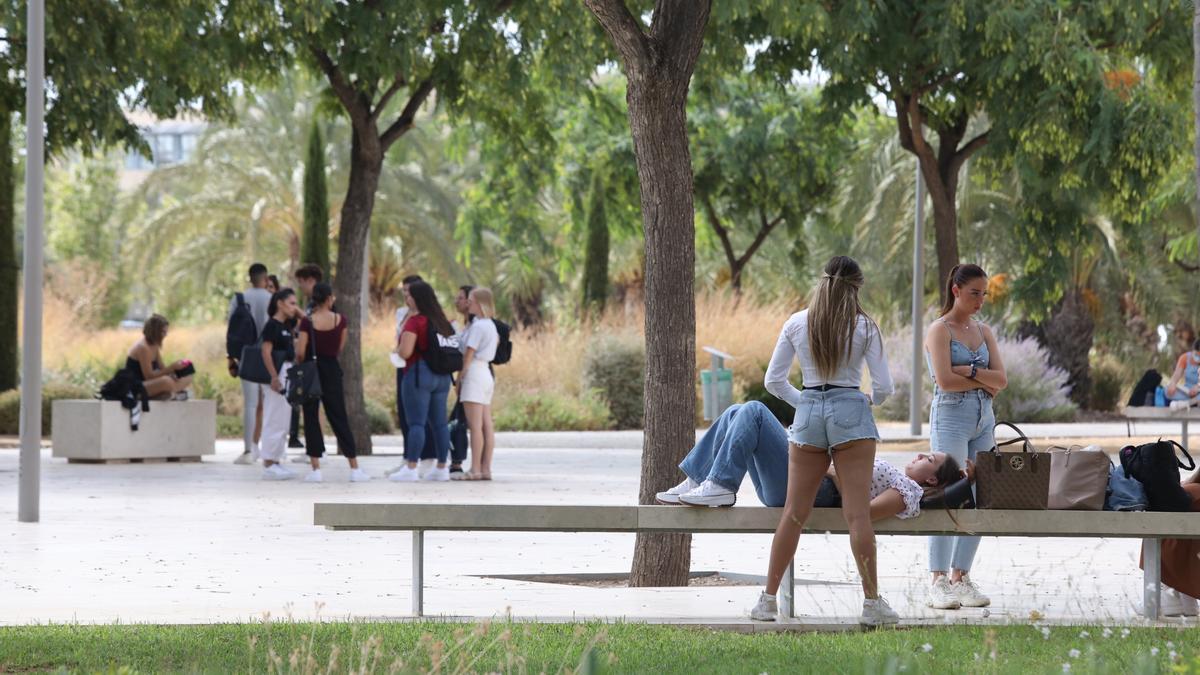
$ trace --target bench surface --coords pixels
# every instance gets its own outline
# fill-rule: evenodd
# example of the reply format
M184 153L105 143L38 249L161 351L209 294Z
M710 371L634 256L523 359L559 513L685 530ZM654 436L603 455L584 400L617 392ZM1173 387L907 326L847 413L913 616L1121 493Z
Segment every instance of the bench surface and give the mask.
M1127 418L1136 420L1181 421L1195 421L1200 422L1200 407L1191 407L1180 410L1175 410L1168 407L1138 406L1126 406L1121 413Z
M672 506L503 505L368 503L315 503L313 524L335 530L397 530L619 532L767 533L774 533L783 509L763 507L704 508ZM1158 538L1200 538L1200 513L1060 511L975 510L955 511L953 518L943 509L927 511L912 519L891 518L874 523L877 534L976 534L994 536ZM840 509L814 509L804 529L811 532L847 533Z

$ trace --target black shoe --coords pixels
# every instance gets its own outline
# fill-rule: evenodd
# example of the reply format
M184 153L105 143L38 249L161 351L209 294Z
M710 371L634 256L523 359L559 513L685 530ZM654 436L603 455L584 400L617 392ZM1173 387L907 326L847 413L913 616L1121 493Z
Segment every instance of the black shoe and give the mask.
M288 448L296 449L297 448L303 448L305 447L301 441L297 438L290 438L288 444Z
M463 473L462 465L451 465L449 468L449 473L452 474L459 473L459 474Z

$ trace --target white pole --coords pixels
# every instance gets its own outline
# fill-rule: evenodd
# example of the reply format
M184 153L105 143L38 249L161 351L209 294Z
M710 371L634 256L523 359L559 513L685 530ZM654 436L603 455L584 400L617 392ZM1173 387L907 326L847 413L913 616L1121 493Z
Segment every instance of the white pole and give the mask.
M913 437L921 435L921 394L923 389L922 346L922 337L924 273L923 251L924 233L924 186L919 161L916 168L915 208L915 225L913 254L912 311L912 373L910 395L910 432Z
M42 409L42 314L43 257L44 99L44 0L29 0L27 8L26 123L25 224L23 262L23 281L24 297L21 390L19 495L18 521L23 522L37 522L40 518L40 476Z

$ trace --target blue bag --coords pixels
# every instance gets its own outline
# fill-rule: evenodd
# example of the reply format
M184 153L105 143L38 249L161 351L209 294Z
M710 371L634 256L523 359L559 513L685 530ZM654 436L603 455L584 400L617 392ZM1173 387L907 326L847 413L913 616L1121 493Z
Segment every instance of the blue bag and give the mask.
M1108 487L1103 510L1110 511L1146 511L1148 507L1148 499L1143 484L1135 478L1128 476L1124 468L1120 465L1110 466Z

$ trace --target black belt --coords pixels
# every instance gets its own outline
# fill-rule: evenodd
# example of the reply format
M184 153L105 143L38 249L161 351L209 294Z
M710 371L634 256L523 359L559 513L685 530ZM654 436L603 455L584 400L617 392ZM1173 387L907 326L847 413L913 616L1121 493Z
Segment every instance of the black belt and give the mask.
M801 388L804 390L812 390L824 392L834 389L857 389L858 387L838 385L826 384L825 385L815 386L805 386Z

